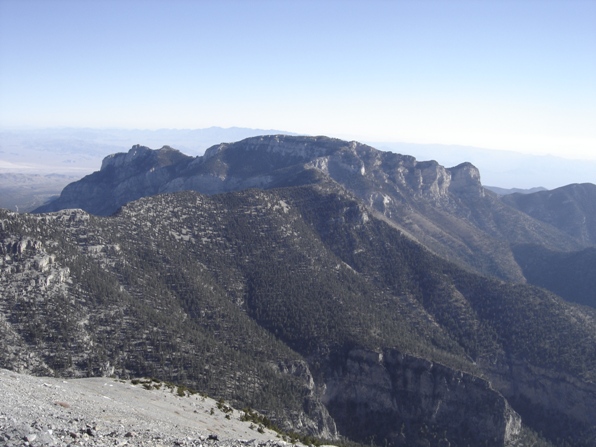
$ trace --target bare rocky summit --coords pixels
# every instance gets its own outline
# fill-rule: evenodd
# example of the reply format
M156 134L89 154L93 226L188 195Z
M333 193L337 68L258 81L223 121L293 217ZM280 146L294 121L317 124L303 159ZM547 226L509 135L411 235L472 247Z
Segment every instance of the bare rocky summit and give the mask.
M280 447L290 446L290 440L284 441L279 434L249 421L240 421L244 413L212 399L154 381L124 381L107 378L63 379L28 376L0 368L0 444L4 446L129 446Z

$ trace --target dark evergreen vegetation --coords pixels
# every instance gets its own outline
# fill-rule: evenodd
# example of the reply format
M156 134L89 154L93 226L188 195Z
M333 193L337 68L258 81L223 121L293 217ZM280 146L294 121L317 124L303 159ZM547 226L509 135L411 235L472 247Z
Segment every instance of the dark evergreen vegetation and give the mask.
M359 200L334 183L319 183L315 185L267 190L251 190L208 197L192 192L162 195L131 202L112 217L96 217L72 210L50 215L17 215L0 210L0 242L3 246L2 295L3 334L18 334L23 352L34 353L41 360L30 368L36 373L63 375L92 375L145 376L176 383L260 412L258 423L292 430L299 418L321 421L326 411L317 394L354 349L376 352L397 351L467 373L481 382L488 379L522 417L524 425L520 436L531 445L593 445L596 425L552 409L517 385L516 368L545 371L544 376L558 375L559 380L592 386L596 378L596 328L594 314L565 302L553 293L528 285L516 285L479 275L440 258L386 222L378 219ZM396 445L469 445L479 436L421 419L399 419L387 413L384 439L350 433L353 441L382 445L386 440ZM11 244L24 240L41 241L41 245L14 251ZM14 367L20 360L8 353L0 355L1 366ZM55 256L48 271L34 264L42 255ZM317 436L317 426L304 424L301 436ZM48 278L59 267L68 270L63 281ZM486 445L497 445L493 438L484 440Z

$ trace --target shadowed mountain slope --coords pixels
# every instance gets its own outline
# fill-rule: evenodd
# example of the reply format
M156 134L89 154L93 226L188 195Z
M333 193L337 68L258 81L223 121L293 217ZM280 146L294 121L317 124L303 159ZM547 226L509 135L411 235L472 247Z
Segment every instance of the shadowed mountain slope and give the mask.
M295 171L301 179L307 171L316 184L265 190L257 189L207 196L192 192L158 195L131 202L111 217L99 217L77 210L38 215L20 215L0 210L1 288L1 366L23 371L68 376L112 374L155 376L194 387L237 404L254 406L286 427L332 439L341 434L360 442L384 442L396 446L430 443L450 445L521 445L538 430L558 445L592 445L595 439L596 377L596 326L592 309L576 307L541 289L507 283L477 275L434 255L383 214L371 207L319 169ZM223 163L216 149L200 163ZM286 169L277 180L294 181ZM164 168L180 169L175 162Z
M592 246L596 245L596 185L588 183L582 184L573 184L548 191L542 191L530 194L513 194L502 197L502 201L536 219L547 223L569 235L586 245Z
M515 256L529 283L548 289L569 301L589 306L596 308L596 248L589 248L574 252L558 252L549 250L539 246L531 245L523 245L514 247Z

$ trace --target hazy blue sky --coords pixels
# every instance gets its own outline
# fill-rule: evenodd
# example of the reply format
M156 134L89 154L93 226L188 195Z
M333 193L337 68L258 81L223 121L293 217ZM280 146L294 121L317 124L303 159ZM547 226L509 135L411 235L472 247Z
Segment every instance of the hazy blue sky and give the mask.
M396 141L469 145L526 152L596 158L596 0L407 1L255 0L226 1L76 0L0 0L0 127L29 126L37 127L70 126L136 128L194 128L235 126L282 130L372 141Z

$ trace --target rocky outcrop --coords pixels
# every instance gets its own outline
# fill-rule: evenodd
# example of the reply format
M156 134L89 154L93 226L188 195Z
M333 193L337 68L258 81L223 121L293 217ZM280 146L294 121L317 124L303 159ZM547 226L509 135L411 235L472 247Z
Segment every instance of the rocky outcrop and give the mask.
M389 183L392 189L390 195L425 198L434 202L448 200L450 194L464 192L482 195L479 171L468 163L448 170L434 161L418 162L414 157L380 151L354 141L350 142L324 137L294 137L279 135L251 138L237 143L228 143L215 146L207 150L204 156L192 158L166 146L156 151L135 144L128 152L111 155L105 158L100 171L66 188L60 199L45 207L40 208L35 212L43 212L71 207L82 208L94 214L105 214L130 201L134 191L145 196L163 192L173 192L183 190L194 190L204 193L215 193L257 187L265 188L287 182L288 172L315 169L362 195L379 189L380 184ZM103 193L117 196L110 202L111 210L105 206L99 210L89 199L99 191L92 186L100 184L107 190ZM177 169L164 169L175 165Z
M19 318L19 309L33 306L38 302L53 302L56 296L65 293L70 275L69 268L57 263L55 255L47 252L41 240L29 237L11 238L0 239L0 339L4 342L0 354L0 365L11 368L15 371L39 374L53 374L52 370L35 350L28 343L28 336L47 316L38 314L35 319L27 317ZM10 314L10 310L14 311L11 319L5 316Z
M308 365L305 361L279 362L273 366L279 373L294 376L305 388L305 395L303 405L305 411L286 414L278 419L286 421L283 428L289 431L296 430L300 432L315 435L320 438L329 440L338 439L338 433L335 422L324 405L321 401L315 382Z
M484 197L485 191L481 183L479 170L470 163L465 162L448 170L451 176L450 192L454 193L461 194L479 198Z
M179 151L168 146L164 146L160 149L156 151L137 144L132 147L127 153L119 153L110 155L104 158L102 163L101 170L107 169L111 167L116 168L128 168L134 165L138 166L144 164L151 169L160 168L174 164L180 161L187 160L192 158L183 154Z
M374 440L378 444L385 442L398 446L416 445L424 439L436 439L436 445L475 445L502 446L513 442L521 430L521 419L501 394L494 390L486 380L451 368L389 349L378 352L354 349L347 353L342 363L338 364L326 380L324 399L341 432L362 442Z
M176 150L166 146L158 150L153 150L136 144L126 153L121 153L110 155L103 160L101 170L83 178L79 181L69 184L62 192L58 199L36 209L35 212L49 212L72 208L80 208L94 214L105 215L111 214L124 204L139 198L157 194L161 192L164 184L177 176L177 165L187 163L192 157L187 156Z

